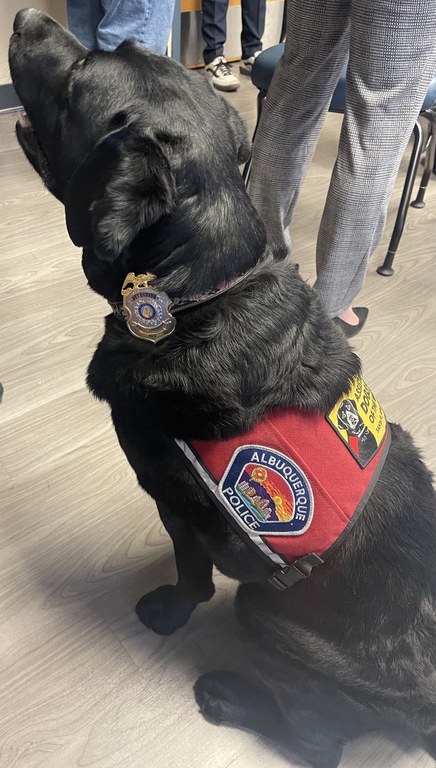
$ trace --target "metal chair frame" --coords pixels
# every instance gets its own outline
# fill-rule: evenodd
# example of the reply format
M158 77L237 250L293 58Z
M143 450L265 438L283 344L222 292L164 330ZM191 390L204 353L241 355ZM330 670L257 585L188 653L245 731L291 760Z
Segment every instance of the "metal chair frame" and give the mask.
M421 208L425 206L424 198L430 176L434 165L436 142L436 101L432 106L419 115L427 121L426 132L418 119L413 130L413 145L407 171L402 194L392 235L383 264L377 268L378 275L391 276L394 272L392 265L404 228L409 205L415 208ZM421 155L424 155L424 169L416 199L411 204L410 201Z

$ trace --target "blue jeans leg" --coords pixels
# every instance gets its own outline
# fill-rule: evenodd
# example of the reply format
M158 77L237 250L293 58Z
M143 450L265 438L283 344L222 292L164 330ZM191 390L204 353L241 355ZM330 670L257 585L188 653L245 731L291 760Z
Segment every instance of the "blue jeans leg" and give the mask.
M98 48L104 50L113 50L126 39L133 39L154 52L164 54L166 50L173 19L175 0L101 0L105 13L98 26L97 33L97 40Z
M68 25L71 31L80 41L84 45L92 50L99 49L105 51L112 51L116 48L125 40L129 39L134 40L155 53L165 53L173 21L175 0L68 0L67 6L68 16Z
M91 50L97 49L97 29L103 17L104 13L100 0L68 0L67 5L68 26L70 31L75 35L84 46Z

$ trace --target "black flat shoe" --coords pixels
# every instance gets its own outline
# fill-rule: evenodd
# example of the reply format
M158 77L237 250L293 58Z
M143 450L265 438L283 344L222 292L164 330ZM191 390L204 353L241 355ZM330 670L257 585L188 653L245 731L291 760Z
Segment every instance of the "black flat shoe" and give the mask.
M357 335L365 325L368 315L369 311L367 307L357 307L353 309L359 320L359 323L356 325L352 325L344 321L338 317L333 318L335 323L343 332L347 338L351 338Z

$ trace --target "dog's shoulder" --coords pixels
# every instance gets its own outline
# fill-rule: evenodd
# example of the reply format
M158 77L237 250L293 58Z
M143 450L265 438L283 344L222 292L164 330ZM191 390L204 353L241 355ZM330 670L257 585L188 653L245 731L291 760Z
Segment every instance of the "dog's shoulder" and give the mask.
M246 429L270 409L290 405L324 411L346 391L352 378L359 372L360 363L343 336L326 315L315 293L300 277L296 267L268 256L242 282L219 297L177 315L177 326L172 336L155 346L132 337L123 324L112 317L107 318L105 335L97 350L89 369L88 383L97 396L112 402L120 397L136 399L140 394L161 407L167 421L177 425L181 419L201 431L196 437L210 437Z

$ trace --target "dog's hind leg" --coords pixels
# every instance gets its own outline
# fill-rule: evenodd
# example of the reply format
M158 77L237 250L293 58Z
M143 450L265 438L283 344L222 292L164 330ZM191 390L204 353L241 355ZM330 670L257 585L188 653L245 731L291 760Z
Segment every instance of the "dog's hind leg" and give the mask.
M337 768L340 762L342 753L342 743L315 712L310 710L301 710L296 707L285 714L271 693L252 682L230 672L211 672L200 677L194 687L196 700L204 717L215 724L225 724L253 731L269 738L299 757L315 768Z
M173 542L178 575L178 581L176 585L164 585L145 595L140 599L136 607L137 614L142 623L159 634L170 634L186 623L197 604L210 599L214 593L214 587L212 579L212 561L197 540L189 526L179 517L174 516L165 505L158 503L158 508L161 519Z

